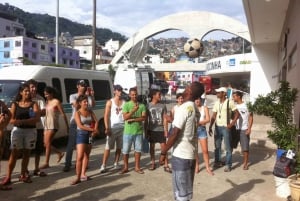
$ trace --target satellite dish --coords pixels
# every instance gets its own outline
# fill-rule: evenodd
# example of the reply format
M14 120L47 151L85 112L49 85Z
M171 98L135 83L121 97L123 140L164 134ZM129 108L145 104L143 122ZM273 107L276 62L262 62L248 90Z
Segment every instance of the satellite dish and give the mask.
M146 54L148 50L149 44L147 40L145 39L139 42L134 46L132 48L129 53L129 62L134 64L138 63L142 63L142 60Z

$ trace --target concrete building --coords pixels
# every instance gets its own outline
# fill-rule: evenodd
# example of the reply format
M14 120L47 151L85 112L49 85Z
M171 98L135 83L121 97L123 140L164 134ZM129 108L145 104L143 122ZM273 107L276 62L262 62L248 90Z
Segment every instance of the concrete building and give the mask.
M24 36L26 32L26 30L23 24L19 23L17 18L13 16L4 13L0 13L0 25L1 23L0 30L0 38L3 37L9 37L20 36Z
M34 64L40 64L44 65L55 64L55 44L23 36L17 36L19 37L14 37L0 38L0 68L13 65L19 65L23 64L26 60L31 62ZM80 68L79 58L79 54L78 50L66 47L61 47L60 45L59 50L59 64L63 65L67 67L76 68Z
M278 89L279 80L285 80L289 82L292 87L300 89L300 81L298 76L300 75L300 53L299 49L300 39L300 29L299 25L300 21L300 1L296 0L243 0L244 7L248 24L252 45L258 61L262 67L260 70L258 70L251 74L251 78L260 78L263 74L266 79L260 86L263 86L265 82L270 83L270 90ZM300 100L299 97L294 109L294 123L299 126L300 122ZM259 84L261 80L257 79L256 80Z

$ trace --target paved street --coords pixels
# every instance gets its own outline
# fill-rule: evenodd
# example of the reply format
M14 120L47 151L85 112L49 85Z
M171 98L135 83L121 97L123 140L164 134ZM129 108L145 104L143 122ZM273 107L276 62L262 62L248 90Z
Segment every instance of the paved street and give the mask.
M51 168L47 169L48 176L44 177L33 177L33 183L30 184L18 182L18 177L20 170L20 159L17 164L13 176L13 191L0 191L0 201L7 201L31 200L42 201L48 201L57 200L62 201L85 200L94 201L98 200L109 201L137 201L141 200L150 201L169 201L173 200L171 183L171 174L164 172L162 166L153 171L148 170L150 158L148 154L143 154L141 162L145 174L141 175L133 171L134 166L133 153L130 154L130 173L121 176L118 171L110 169L107 173L99 174L100 160L102 156L104 148L104 139L95 142L92 152L88 173L92 180L83 182L76 186L71 186L70 183L75 177L75 173L74 169L67 173L62 172L63 164L56 164L56 155L52 155L51 160ZM275 161L274 146L264 142L265 136L258 137L253 138L251 145L251 150L249 170L245 171L241 166L242 157L238 147L233 154L233 169L230 173L225 173L222 168L215 170L215 175L211 176L206 173L202 160L201 150L199 151L201 162L201 172L195 176L194 187L194 201L260 201L264 200L271 201L283 201L287 199L277 197L275 193L275 184L272 172ZM253 132L260 133L263 126L270 123L268 119L261 117L257 117L255 121ZM211 165L213 162L213 139L209 137L209 152ZM7 165L7 161L1 161L1 177L3 178ZM30 170L33 170L33 157L31 157ZM156 157L158 158L160 152L157 144ZM108 165L112 166L112 161L110 160ZM61 146L61 150L66 149ZM75 158L75 151L73 157ZM110 155L113 156L114 152Z

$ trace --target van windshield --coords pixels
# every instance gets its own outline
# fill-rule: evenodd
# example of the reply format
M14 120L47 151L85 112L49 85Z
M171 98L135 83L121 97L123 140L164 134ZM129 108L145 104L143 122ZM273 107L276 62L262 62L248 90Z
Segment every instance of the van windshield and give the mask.
M18 91L20 84L25 81L17 80L0 80L0 100L1 100L6 103L9 108L11 104Z

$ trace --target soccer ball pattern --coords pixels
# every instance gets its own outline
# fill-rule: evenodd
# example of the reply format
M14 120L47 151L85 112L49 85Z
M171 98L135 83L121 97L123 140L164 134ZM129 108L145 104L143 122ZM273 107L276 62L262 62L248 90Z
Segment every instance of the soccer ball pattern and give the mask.
M204 48L203 49L203 45L199 40L195 38L196 39L190 39L185 43L184 47L184 51L188 57L193 58L199 57L201 53L202 53Z

